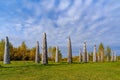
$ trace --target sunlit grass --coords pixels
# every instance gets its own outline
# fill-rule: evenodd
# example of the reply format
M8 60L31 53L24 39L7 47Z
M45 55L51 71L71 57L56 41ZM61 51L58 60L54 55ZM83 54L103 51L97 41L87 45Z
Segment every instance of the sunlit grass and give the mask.
M1 67L0 68L0 80L120 80L120 62L113 62L97 63L76 63L70 64L64 63L60 63L56 64L51 62L47 65L37 64L33 63L35 62L29 61L12 61L14 62L10 62L12 63L7 65L2 64L2 62L0 62Z

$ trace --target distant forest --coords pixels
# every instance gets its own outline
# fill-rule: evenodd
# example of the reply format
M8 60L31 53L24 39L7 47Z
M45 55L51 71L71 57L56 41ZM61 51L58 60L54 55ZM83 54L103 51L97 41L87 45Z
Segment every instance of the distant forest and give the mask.
M33 48L28 48L25 42L23 41L20 46L16 47L14 47L12 43L8 43L10 44L10 60L33 60L34 62L35 58L36 49L35 45ZM101 50L103 53L104 51L104 57L105 59L109 59L110 61L112 51L110 47L108 45L105 49L104 46L101 42L98 48L97 55L100 55ZM55 61L55 58L56 48L54 45L53 47L49 47L48 50L48 57L49 61ZM0 61L4 60L3 59L4 52L5 42L3 38L1 41L0 39ZM62 54L59 48L59 60L62 61L67 61L67 58L62 58ZM89 57L90 61L92 61L93 53L94 52L89 52ZM73 61L78 61L79 59L79 55L77 56L73 56ZM39 53L39 56L41 56L41 53ZM118 60L120 57L118 56L117 56Z

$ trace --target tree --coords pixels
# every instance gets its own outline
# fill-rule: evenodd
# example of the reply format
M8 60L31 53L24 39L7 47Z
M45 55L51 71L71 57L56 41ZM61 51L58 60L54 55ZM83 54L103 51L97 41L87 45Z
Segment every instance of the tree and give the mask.
M13 60L14 58L14 48L12 44L13 43L9 43L10 53L10 60Z
M83 61L82 57L83 58L82 54L82 50L80 50L79 57L79 62L82 62Z
M56 51L56 47L52 47L52 61L55 61Z
M51 60L52 56L52 49L51 45L48 49L48 56Z
M29 58L31 60L35 60L36 47L34 47L30 49Z
M60 50L61 49L58 49L59 61L63 60L62 59L62 54Z
M48 49L49 53L48 53L50 57L49 56L49 60L54 61L55 61L56 51L56 47L54 45L53 47L49 47ZM61 61L62 57L62 55L60 49L58 47L58 53L59 61Z
M27 51L27 47L24 41L23 41L20 47L21 52L23 56L22 57L23 60L25 60L26 55Z
M3 60L4 50L5 45L5 41L2 39L0 42L0 61Z
M106 49L106 51L107 61L109 61L111 56L111 49L108 45Z
M104 62L104 47L102 43L100 43L98 50L100 57L100 61L103 62Z

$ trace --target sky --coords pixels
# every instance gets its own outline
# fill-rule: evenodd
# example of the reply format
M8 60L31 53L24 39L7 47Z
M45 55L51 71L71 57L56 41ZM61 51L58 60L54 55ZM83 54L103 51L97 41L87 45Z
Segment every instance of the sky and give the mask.
M86 41L87 43L87 47L88 51L93 51L93 47L95 43L97 46L102 42L104 45L104 47L109 46L118 54L120 54L120 0L0 0L0 39L4 39L7 35L8 36L10 41L15 47L19 46L24 40L29 48L36 46L36 41L39 41L41 47L42 43L42 37L44 32L46 32L47 36L48 47L49 46L59 46L64 56L66 56L67 50L67 44L68 40L67 40L70 35L72 44L73 51L73 55L77 55L79 54L79 50L83 48L83 42Z

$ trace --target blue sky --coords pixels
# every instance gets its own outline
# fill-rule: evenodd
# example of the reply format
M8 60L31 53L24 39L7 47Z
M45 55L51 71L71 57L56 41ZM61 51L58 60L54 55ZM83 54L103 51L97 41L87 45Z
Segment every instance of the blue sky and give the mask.
M67 40L68 36L70 36L72 41L72 45L74 49L73 54L77 55L79 51L79 48L82 48L84 40L85 41L87 41L88 50L91 51L93 50L93 45L95 44L98 46L101 41L105 46L105 48L108 44L114 51L116 51L118 55L120 52L120 24L120 0L0 0L0 39L4 39L6 37L4 36L9 36L10 42L15 46L19 46L23 40L27 43L28 47L32 47L35 46L37 40L40 41L40 46L41 44L43 32L47 32L48 45L51 46L56 46L56 45L60 46L62 51L64 55L66 55L67 49L66 50L67 44Z

